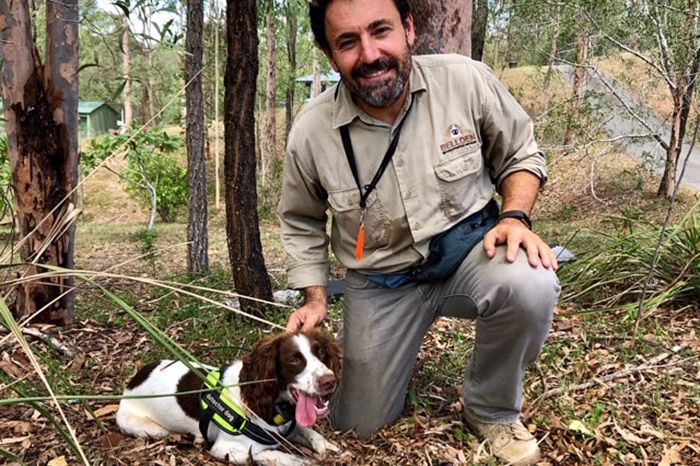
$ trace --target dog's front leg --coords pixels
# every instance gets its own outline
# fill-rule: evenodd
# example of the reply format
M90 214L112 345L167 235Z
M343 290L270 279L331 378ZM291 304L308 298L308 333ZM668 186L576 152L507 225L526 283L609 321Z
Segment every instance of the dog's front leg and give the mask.
M340 450L336 445L327 440L319 433L309 428L303 427L297 425L294 431L290 437L291 441L310 448L314 451L322 455L328 452L339 452Z
M290 454L277 450L262 446L250 441L239 441L229 442L220 440L215 442L210 451L212 455L222 460L238 465L244 465L251 464L251 461L258 465L271 466L312 466L314 463L301 457Z
M255 463L260 465L279 466L311 466L315 464L314 460L304 458L276 450L264 450L253 455L252 458Z

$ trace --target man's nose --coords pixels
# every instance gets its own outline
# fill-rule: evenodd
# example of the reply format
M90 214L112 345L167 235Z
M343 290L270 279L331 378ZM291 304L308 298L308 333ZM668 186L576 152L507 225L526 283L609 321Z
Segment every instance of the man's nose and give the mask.
M363 63L374 63L377 59L381 57L381 53L378 46L377 42L372 38L367 36L362 38L361 43L361 48L362 59Z

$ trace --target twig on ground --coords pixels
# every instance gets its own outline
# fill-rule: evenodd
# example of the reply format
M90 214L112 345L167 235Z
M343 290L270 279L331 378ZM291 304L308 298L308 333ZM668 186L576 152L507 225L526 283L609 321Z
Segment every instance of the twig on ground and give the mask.
M29 336L51 345L71 359L74 355L70 349L55 338L35 328L29 327L22 328L22 332L25 336ZM5 327L0 327L0 334L9 334L9 331ZM7 345L10 339L4 339L6 340L0 343L0 347Z
M683 343L671 351L662 353L653 358L649 361L638 366L628 368L603 376L595 378L589 381L580 384L550 389L537 398L533 404L536 405L545 399L568 392L588 389L600 384L606 382L621 378L644 371L661 367L660 363L666 359L681 352L683 350L689 347L689 343Z

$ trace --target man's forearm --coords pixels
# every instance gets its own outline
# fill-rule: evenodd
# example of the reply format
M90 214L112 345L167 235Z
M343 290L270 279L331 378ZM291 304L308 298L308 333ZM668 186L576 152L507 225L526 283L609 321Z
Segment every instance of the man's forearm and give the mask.
M304 288L302 291L304 295L304 305L321 305L325 307L327 306L327 287L319 285L315 285Z
M502 202L501 211L520 210L530 215L536 200L541 184L540 178L531 172L522 170L511 174L503 180L501 187Z

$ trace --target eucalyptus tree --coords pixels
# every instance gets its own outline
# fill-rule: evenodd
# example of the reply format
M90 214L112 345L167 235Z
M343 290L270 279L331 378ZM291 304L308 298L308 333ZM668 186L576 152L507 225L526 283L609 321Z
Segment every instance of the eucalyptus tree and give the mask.
M277 84L277 44L276 33L278 20L277 16L278 10L277 2L273 0L260 1L265 33L266 67L264 116L260 138L260 176L263 186L267 183L268 173L268 168L270 161L277 157L277 122L276 118Z
M416 41L412 50L418 54L451 52L470 56L472 51L471 40L472 6L472 0L414 0L412 4L414 22L416 33Z
M298 65L298 38L300 34L304 32L304 21L307 17L307 3L303 0L284 0L283 5L284 18L286 27L286 48L288 67L288 74L284 84L286 88L285 93L286 97L285 102L285 142L289 133L293 119L296 94L295 90Z
M242 309L254 311L259 314L264 314L264 306L258 299L270 301L272 297L271 283L265 266L260 235L257 208L255 129L255 116L256 80L259 67L257 25L257 0L227 0L226 17L226 41L228 49L224 80L225 87L224 114L225 154L224 158L226 218L229 257L236 289L241 297L240 302Z
M471 37L471 57L476 60L481 61L483 58L484 47L488 28L489 12L489 0L475 0L472 10Z
M186 133L188 179L187 265L189 273L202 274L209 271L208 246L208 212L205 149L206 130L203 97L202 78L203 68L203 40L204 0L187 0L186 54L185 59Z
M657 192L659 196L670 198L674 192L676 187L678 165L691 116L700 63L700 0L642 0L635 2L626 2L627 8L622 19L627 27L623 28L611 29L606 22L596 22L596 26L603 36L620 50L628 53L645 63L654 74L665 83L673 105L669 122L670 134L666 140L656 133L655 137L665 152L664 170Z
M19 253L22 264L21 280L16 281L13 315L18 318L32 318L34 322L45 322L61 325L71 324L74 320L74 302L73 279L69 274L45 274L49 265L72 270L74 263L75 188L78 176L78 80L79 16L77 0L46 3L45 57L42 63L33 28L31 6L27 0L0 0L0 60L5 123L19 233Z

